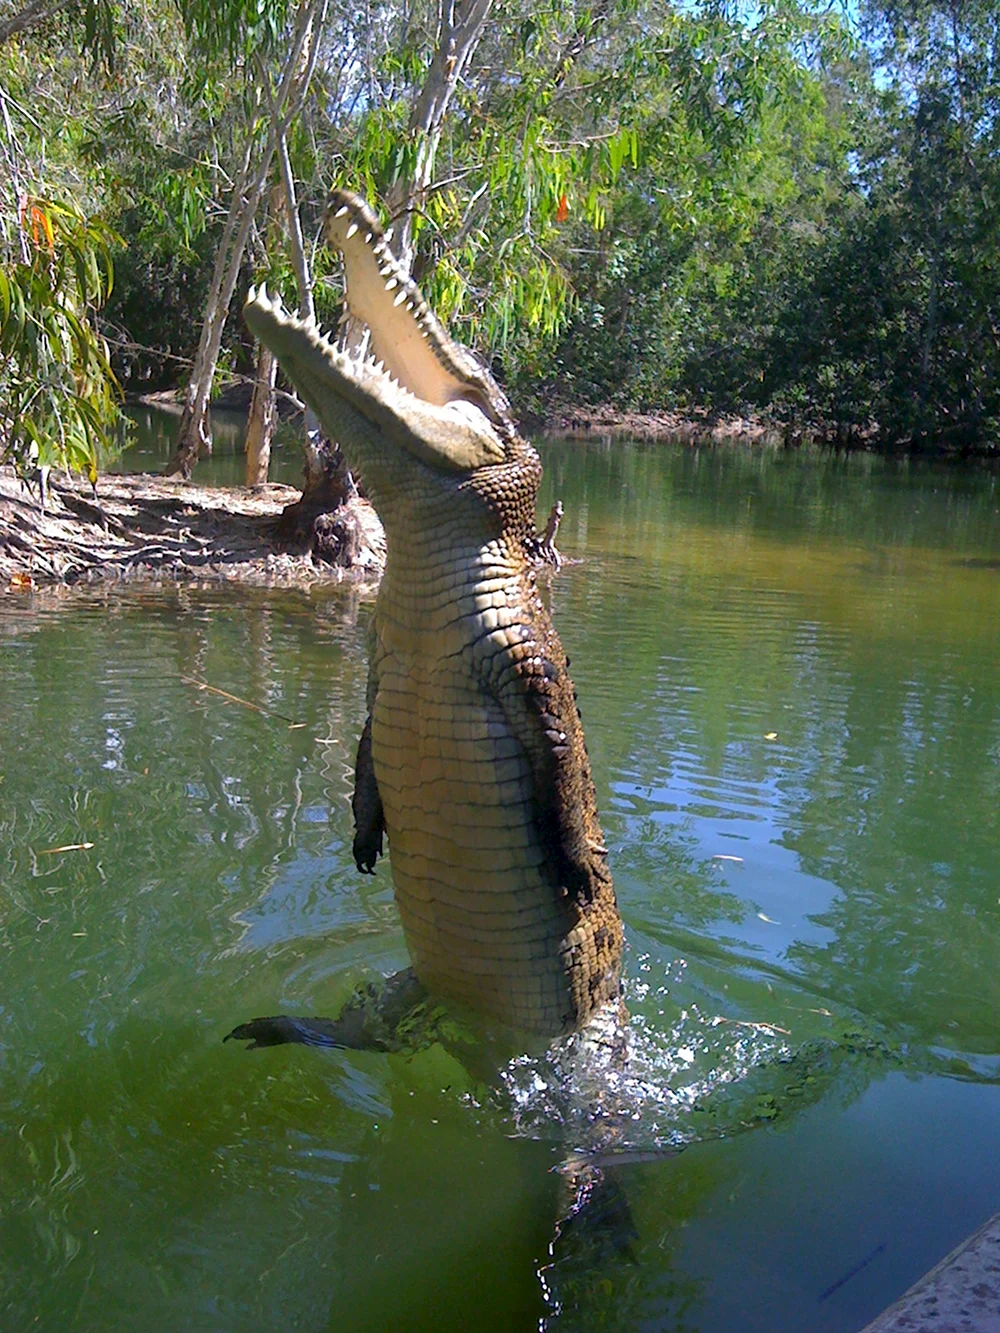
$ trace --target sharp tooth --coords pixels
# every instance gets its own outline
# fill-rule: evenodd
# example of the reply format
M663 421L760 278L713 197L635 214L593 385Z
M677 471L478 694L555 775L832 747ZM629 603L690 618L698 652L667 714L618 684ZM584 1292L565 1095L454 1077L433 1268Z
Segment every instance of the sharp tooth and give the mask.
M392 237L394 232L394 228L390 225L385 231L383 235L384 242L388 244Z
M388 292L393 290L398 284L398 280L394 277L390 277L385 284L385 290Z
M412 312L414 310L414 306L412 301L407 301L407 310Z
M270 304L266 286L266 282L262 282L260 286L258 297L260 303L264 305L268 305Z
M370 245L372 241L373 235L372 231L367 231L365 238L365 244Z
M359 225L354 221L348 228L345 234L345 239L348 240L359 230Z
M396 296L394 300L394 307L399 305L407 298L407 293L405 289L402 289Z
M338 219L346 215L349 211L349 206L345 204L335 213L334 218Z
M384 278L391 276L394 272L394 266L392 263L388 263L382 268L380 268L380 276Z

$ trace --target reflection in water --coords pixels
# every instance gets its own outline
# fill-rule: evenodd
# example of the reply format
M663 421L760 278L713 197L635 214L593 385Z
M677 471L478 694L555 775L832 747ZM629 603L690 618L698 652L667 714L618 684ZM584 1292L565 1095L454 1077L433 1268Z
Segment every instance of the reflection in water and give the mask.
M1000 519L992 474L621 446L551 448L543 506L563 497L565 567L548 589L577 683L629 941L630 1060L607 1070L577 1043L506 1066L491 1092L439 1046L412 1059L288 1049L245 1056L219 1040L239 1017L258 1012L334 1013L361 979L395 972L407 961L387 873L359 878L350 859L350 774L364 707L366 606L337 589L298 594L181 588L10 598L0 603L0 952L0 1323L4 1328L389 1329L647 1328L813 1330L855 1329L995 1207L996 1033L1000 775ZM628 1224L564 1232L550 1257L551 1224L564 1204L566 1154L610 1139L633 1155L606 1172L626 1196ZM259 714L191 688L191 675L269 710Z
M130 445L116 462L113 470L120 472L161 472L172 454L180 419L179 413L143 404L133 404L128 408ZM217 486L243 486L245 476L245 452L246 418L244 414L214 409L210 414L213 449L211 456L198 461L193 479L200 485ZM303 467L301 417L278 422L273 442L269 481L301 487Z

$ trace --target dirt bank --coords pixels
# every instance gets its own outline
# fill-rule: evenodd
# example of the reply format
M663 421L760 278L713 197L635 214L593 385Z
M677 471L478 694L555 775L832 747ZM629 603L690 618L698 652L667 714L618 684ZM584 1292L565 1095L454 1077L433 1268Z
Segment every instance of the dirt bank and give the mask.
M80 478L50 477L45 512L40 507L37 485L29 490L9 468L0 468L0 590L7 592L36 586L141 579L223 581L265 586L292 586L344 580L377 581L384 565L385 551L383 528L369 503L360 499L344 507L342 517L353 538L354 553L350 569L337 564L336 539L321 559L314 550L289 550L275 535L276 520L300 495L295 488L273 484L258 489L212 488L147 474L100 477L96 497L88 483Z
M782 441L783 435L780 430L757 419L738 417L717 417L696 413L687 416L671 411L638 412L618 409L608 405L598 406L574 405L555 409L543 419L527 424L543 433L575 438L614 436L654 440L667 440L690 445L735 443L746 444L771 444Z

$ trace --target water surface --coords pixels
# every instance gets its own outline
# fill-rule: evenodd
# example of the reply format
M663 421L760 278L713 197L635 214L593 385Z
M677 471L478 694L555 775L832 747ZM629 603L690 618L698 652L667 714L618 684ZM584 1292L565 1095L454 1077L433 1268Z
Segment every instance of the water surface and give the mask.
M180 411L135 403L129 406L127 436L130 444L115 462L113 470L121 472L161 472L171 455L180 423ZM212 440L212 454L197 463L194 480L201 485L240 486L244 484L246 464L245 460L246 414L215 408L208 414ZM300 443L301 418L289 421L279 420L273 437L269 478L273 482L302 487L303 459Z
M3 598L0 614L0 1327L7 1330L447 1330L594 1329L852 1333L999 1205L1000 1040L1000 489L992 472L619 444L546 446L545 508L557 494L567 506L560 547L575 560L550 580L549 599L574 669L627 936L634 1063L610 1091L635 1147L688 1143L682 1153L615 1168L634 1231L619 1250L596 1227L548 1249L561 1202L557 1165L588 1128L543 1061L515 1062L491 1093L440 1047L412 1058L285 1049L248 1054L220 1039L233 1023L259 1012L333 1013L359 981L406 965L387 867L361 878L350 860L350 772L363 712L368 605L344 588L299 593L173 588ZM197 688L200 681L253 703L253 709Z

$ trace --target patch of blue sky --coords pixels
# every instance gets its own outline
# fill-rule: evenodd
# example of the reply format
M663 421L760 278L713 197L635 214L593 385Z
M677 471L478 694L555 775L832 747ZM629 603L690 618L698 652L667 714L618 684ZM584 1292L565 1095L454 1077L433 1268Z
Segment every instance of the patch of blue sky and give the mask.
M722 0L721 7L728 16L752 28L759 24L771 6L761 3L757 0ZM853 36L860 36L860 9L859 0L827 0L827 3L816 3L812 7L815 14L838 13ZM676 8L680 13L696 14L711 8L716 9L721 8L718 0L677 0Z

